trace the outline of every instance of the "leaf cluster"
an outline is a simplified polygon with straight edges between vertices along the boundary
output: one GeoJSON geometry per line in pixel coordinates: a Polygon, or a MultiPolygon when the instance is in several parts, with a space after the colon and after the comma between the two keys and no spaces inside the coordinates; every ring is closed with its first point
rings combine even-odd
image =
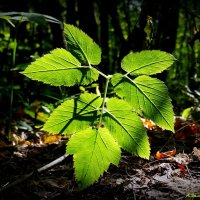
{"type": "Polygon", "coordinates": [[[118,165],[121,157],[121,148],[142,158],[148,159],[150,155],[150,147],[147,134],[140,117],[144,117],[150,119],[163,129],[174,131],[174,122],[173,109],[166,85],[161,81],[155,78],[148,76],[161,72],[171,66],[176,59],[172,55],[162,51],[156,50],[148,50],[135,53],[131,52],[123,58],[121,64],[124,74],[118,73],[111,75],[106,75],[95,67],[101,62],[101,49],[88,35],[78,28],[69,24],[64,24],[64,33],[67,45],[67,49],[58,48],[39,58],[28,66],[22,73],[31,79],[55,86],[66,86],[70,87],[78,85],[81,86],[88,85],[98,80],[100,75],[105,78],[105,86],[102,97],[100,93],[84,93],[73,98],[65,100],[61,105],[56,108],[43,126],[43,130],[47,131],[54,134],[69,134],[72,136],[67,144],[66,153],[73,154],[75,173],[76,179],[81,190],[94,183],[109,168],[110,164],[118,165]],[[110,83],[113,89],[114,95],[108,99],[107,90],[110,83]]]}

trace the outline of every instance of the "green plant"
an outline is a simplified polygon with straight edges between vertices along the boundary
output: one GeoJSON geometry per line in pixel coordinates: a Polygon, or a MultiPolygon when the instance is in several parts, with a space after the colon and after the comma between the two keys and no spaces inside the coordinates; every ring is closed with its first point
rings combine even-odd
{"type": "Polygon", "coordinates": [[[109,167],[111,163],[117,166],[119,164],[121,153],[121,148],[129,152],[142,158],[148,159],[150,155],[150,147],[147,134],[140,117],[144,117],[152,120],[159,126],[167,130],[174,131],[174,116],[171,102],[166,85],[161,81],[155,78],[149,76],[160,72],[171,66],[176,59],[170,54],[157,50],[148,50],[137,53],[132,52],[123,58],[121,65],[126,74],[117,73],[112,75],[106,75],[95,67],[101,62],[101,49],[89,36],[75,26],[68,24],[64,24],[64,32],[68,49],[57,48],[30,64],[22,73],[33,80],[41,81],[44,83],[56,86],[67,86],[71,87],[76,85],[83,86],[88,85],[98,80],[100,74],[105,78],[105,85],[102,98],[100,93],[93,93],[85,92],[77,96],[65,100],[61,105],[56,108],[43,126],[43,130],[56,134],[73,134],[67,144],[66,153],[73,154],[75,173],[76,179],[81,190],[94,183],[109,167]],[[114,92],[109,93],[108,87],[114,92]]]}

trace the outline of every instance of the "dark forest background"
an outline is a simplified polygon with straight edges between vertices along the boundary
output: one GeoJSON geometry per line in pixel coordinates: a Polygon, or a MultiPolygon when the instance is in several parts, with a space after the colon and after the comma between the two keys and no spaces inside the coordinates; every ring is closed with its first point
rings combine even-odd
{"type": "Polygon", "coordinates": [[[147,49],[156,49],[165,51],[171,53],[177,58],[177,62],[166,72],[157,76],[167,84],[173,102],[175,114],[180,115],[183,110],[192,106],[199,107],[200,83],[200,0],[189,1],[185,0],[93,0],[36,0],[32,1],[22,0],[1,0],[0,7],[0,115],[2,119],[9,120],[13,115],[19,117],[24,113],[24,108],[29,107],[36,110],[38,101],[54,106],[57,101],[78,91],[78,88],[73,89],[61,87],[52,87],[36,82],[30,80],[21,75],[20,71],[24,70],[28,64],[38,57],[58,47],[65,47],[62,29],[63,22],[75,25],[87,33],[102,49],[102,61],[99,67],[105,74],[112,74],[120,70],[120,65],[121,59],[131,51],[139,51],[147,49]]]}

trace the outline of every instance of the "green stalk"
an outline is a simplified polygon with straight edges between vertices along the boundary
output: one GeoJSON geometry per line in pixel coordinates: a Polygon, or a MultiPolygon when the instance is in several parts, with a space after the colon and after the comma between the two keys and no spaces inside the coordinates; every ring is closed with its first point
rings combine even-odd
{"type": "Polygon", "coordinates": [[[106,76],[106,83],[104,93],[102,106],[101,110],[101,114],[99,124],[100,127],[102,124],[103,116],[106,100],[107,94],[108,86],[110,79],[110,78],[113,76],[110,75],[106,76]]]}
{"type": "MultiPolygon", "coordinates": [[[[12,141],[11,126],[12,117],[13,105],[13,100],[14,96],[13,91],[14,93],[13,88],[14,84],[13,80],[14,79],[10,80],[10,100],[9,115],[8,130],[8,140],[11,141],[12,141]]],[[[12,69],[15,65],[16,61],[16,57],[17,41],[17,30],[15,36],[14,40],[14,44],[12,58],[12,69]]]]}
{"type": "MultiPolygon", "coordinates": [[[[107,75],[95,68],[90,64],[87,66],[84,67],[87,68],[89,67],[91,69],[92,68],[97,70],[99,74],[103,76],[103,77],[107,79],[109,76],[110,75],[107,75]]],[[[83,67],[85,66],[80,66],[83,67]]]]}
{"type": "MultiPolygon", "coordinates": [[[[15,65],[16,60],[16,56],[17,42],[17,38],[16,37],[18,36],[15,36],[14,41],[13,55],[12,58],[12,67],[16,66],[15,65]]],[[[16,33],[16,35],[17,35],[17,34],[16,33]]]]}
{"type": "Polygon", "coordinates": [[[109,79],[110,79],[110,76],[108,75],[106,75],[100,71],[96,69],[100,75],[102,75],[104,78],[109,79]]]}

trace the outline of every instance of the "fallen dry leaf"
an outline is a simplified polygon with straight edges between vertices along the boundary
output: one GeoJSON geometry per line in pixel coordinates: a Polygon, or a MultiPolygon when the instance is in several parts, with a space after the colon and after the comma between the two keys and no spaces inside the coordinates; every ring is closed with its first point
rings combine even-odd
{"type": "Polygon", "coordinates": [[[199,160],[200,160],[200,149],[199,149],[196,147],[194,147],[192,152],[193,156],[199,160]]]}

